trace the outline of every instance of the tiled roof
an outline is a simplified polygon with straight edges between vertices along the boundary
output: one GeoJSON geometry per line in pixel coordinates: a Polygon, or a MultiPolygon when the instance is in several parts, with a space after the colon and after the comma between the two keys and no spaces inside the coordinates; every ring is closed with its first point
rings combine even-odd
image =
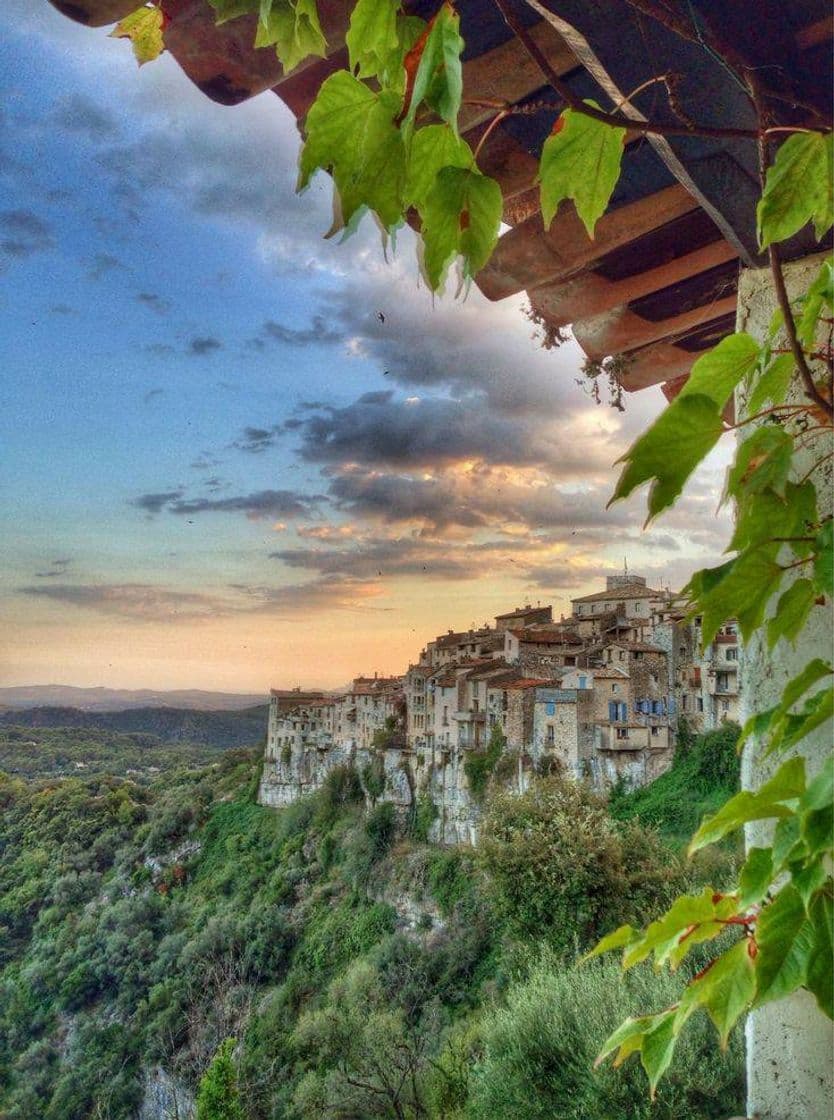
{"type": "Polygon", "coordinates": [[[606,648],[613,647],[624,650],[634,652],[667,653],[663,648],[653,644],[641,642],[634,642],[622,640],[613,640],[606,643],[606,648]]]}
{"type": "Polygon", "coordinates": [[[524,627],[526,628],[513,628],[510,632],[521,641],[530,644],[554,644],[574,646],[582,646],[582,640],[574,632],[550,628],[524,627]]]}
{"type": "Polygon", "coordinates": [[[534,614],[546,612],[552,614],[552,607],[549,605],[533,607],[529,606],[516,609],[512,611],[501,614],[495,616],[496,620],[504,620],[521,617],[525,617],[534,614]]]}
{"type": "Polygon", "coordinates": [[[628,673],[618,668],[612,667],[604,669],[598,669],[594,668],[589,671],[595,679],[609,679],[626,680],[630,679],[628,673]]]}
{"type": "Polygon", "coordinates": [[[507,687],[507,691],[526,690],[532,688],[550,686],[552,687],[554,682],[551,680],[536,678],[523,678],[516,681],[507,687]]]}
{"type": "Polygon", "coordinates": [[[572,599],[571,603],[586,603],[610,601],[614,602],[626,600],[649,598],[658,598],[663,599],[667,598],[667,592],[650,588],[637,584],[631,584],[594,593],[586,596],[572,599]]]}

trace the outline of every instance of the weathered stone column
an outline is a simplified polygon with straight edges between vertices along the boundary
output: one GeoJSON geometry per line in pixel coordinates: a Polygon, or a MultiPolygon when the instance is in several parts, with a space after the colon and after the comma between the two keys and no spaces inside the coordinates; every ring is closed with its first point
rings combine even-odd
{"type": "MultiPolygon", "coordinates": [[[[787,999],[771,1003],[749,1015],[746,1024],[748,1116],[761,1120],[830,1120],[834,1114],[834,1034],[831,1021],[820,1012],[813,997],[802,990],[787,999]]],[[[783,640],[769,652],[763,635],[755,638],[742,649],[742,718],[777,704],[786,683],[814,658],[832,659],[832,615],[829,607],[812,611],[808,625],[794,647],[783,640]]],[[[777,303],[769,270],[743,271],[739,287],[737,329],[763,340],[777,303]]],[[[750,742],[742,758],[742,784],[745,789],[755,789],[771,776],[783,757],[761,760],[759,743],[750,742]]],[[[815,276],[825,256],[821,255],[785,265],[784,272],[792,300],[803,291],[815,276]]],[[[831,750],[831,724],[818,729],[801,743],[810,776],[815,773],[831,750]]],[[[801,477],[831,446],[830,433],[824,433],[796,458],[796,478],[801,477]]],[[[832,466],[830,461],[815,474],[821,516],[832,513],[832,466]]],[[[746,828],[746,847],[767,845],[771,842],[772,823],[756,822],[746,828]]],[[[743,416],[744,399],[738,399],[737,408],[743,416]]],[[[801,387],[797,382],[795,399],[802,399],[801,387]]],[[[750,433],[750,427],[741,430],[742,438],[750,433]]]]}

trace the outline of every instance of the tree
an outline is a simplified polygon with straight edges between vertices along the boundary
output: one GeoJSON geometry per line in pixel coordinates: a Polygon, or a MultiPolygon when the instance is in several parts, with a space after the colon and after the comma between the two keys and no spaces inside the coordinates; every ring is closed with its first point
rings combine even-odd
{"type": "Polygon", "coordinates": [[[245,1120],[245,1114],[239,1096],[237,1068],[234,1059],[236,1039],[230,1037],[222,1042],[200,1081],[197,1094],[197,1120],[245,1120]]]}

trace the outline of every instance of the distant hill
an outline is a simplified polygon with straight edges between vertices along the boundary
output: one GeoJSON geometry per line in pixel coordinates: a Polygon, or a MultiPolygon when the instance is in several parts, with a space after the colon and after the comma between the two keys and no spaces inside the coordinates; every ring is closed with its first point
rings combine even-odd
{"type": "Polygon", "coordinates": [[[247,709],[267,702],[265,694],[247,694],[207,691],[198,689],[169,691],[144,689],[138,690],[123,690],[100,687],[82,688],[65,685],[50,684],[0,688],[0,708],[70,707],[87,711],[121,711],[126,709],[160,707],[206,711],[247,709]]]}
{"type": "Polygon", "coordinates": [[[145,733],[166,744],[181,743],[225,749],[259,744],[266,735],[268,706],[264,704],[240,710],[203,711],[152,706],[118,711],[84,711],[75,707],[46,706],[0,711],[0,727],[61,728],[85,728],[127,733],[145,733]]]}

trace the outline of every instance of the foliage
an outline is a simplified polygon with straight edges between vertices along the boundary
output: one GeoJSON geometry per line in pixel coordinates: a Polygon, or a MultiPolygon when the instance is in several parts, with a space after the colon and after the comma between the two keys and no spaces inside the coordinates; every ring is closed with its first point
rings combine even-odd
{"type": "Polygon", "coordinates": [[[410,836],[419,843],[427,843],[432,825],[439,815],[436,805],[428,793],[421,793],[416,800],[410,826],[410,836]]]}
{"type": "Polygon", "coordinates": [[[164,48],[163,38],[164,18],[161,7],[155,5],[143,5],[122,19],[111,33],[112,37],[130,39],[136,60],[139,66],[158,58],[164,48]]]}
{"type": "Polygon", "coordinates": [[[661,1005],[674,999],[675,980],[644,967],[622,976],[614,966],[589,966],[561,971],[547,957],[525,981],[511,990],[506,1005],[486,1014],[480,1025],[480,1055],[469,1076],[470,1113],[472,1120],[488,1120],[502,1115],[518,1120],[584,1120],[589,1117],[627,1117],[631,1120],[719,1120],[743,1109],[743,1053],[740,1032],[733,1033],[728,1054],[718,1054],[711,1045],[706,1025],[690,1034],[681,1045],[654,1106],[648,1103],[638,1070],[630,1066],[621,1071],[592,1069],[595,1055],[623,1011],[635,1011],[647,1004],[661,1005]]]}
{"type": "Polygon", "coordinates": [[[489,780],[495,770],[497,764],[506,745],[506,739],[499,725],[495,724],[491,727],[490,737],[485,750],[477,750],[469,753],[464,759],[464,770],[468,783],[470,795],[477,801],[481,801],[486,791],[489,780]]]}
{"type": "Polygon", "coordinates": [[[245,1120],[245,1114],[240,1102],[237,1073],[234,1061],[235,1038],[227,1038],[219,1047],[199,1084],[196,1102],[197,1120],[245,1120]]]}
{"type": "Polygon", "coordinates": [[[496,906],[518,938],[545,938],[559,952],[568,953],[593,939],[625,913],[645,913],[645,908],[664,898],[678,871],[672,853],[658,848],[636,825],[625,831],[618,830],[607,814],[603,802],[573,780],[555,776],[535,780],[524,794],[497,793],[490,802],[477,857],[492,882],[496,906]]]}

